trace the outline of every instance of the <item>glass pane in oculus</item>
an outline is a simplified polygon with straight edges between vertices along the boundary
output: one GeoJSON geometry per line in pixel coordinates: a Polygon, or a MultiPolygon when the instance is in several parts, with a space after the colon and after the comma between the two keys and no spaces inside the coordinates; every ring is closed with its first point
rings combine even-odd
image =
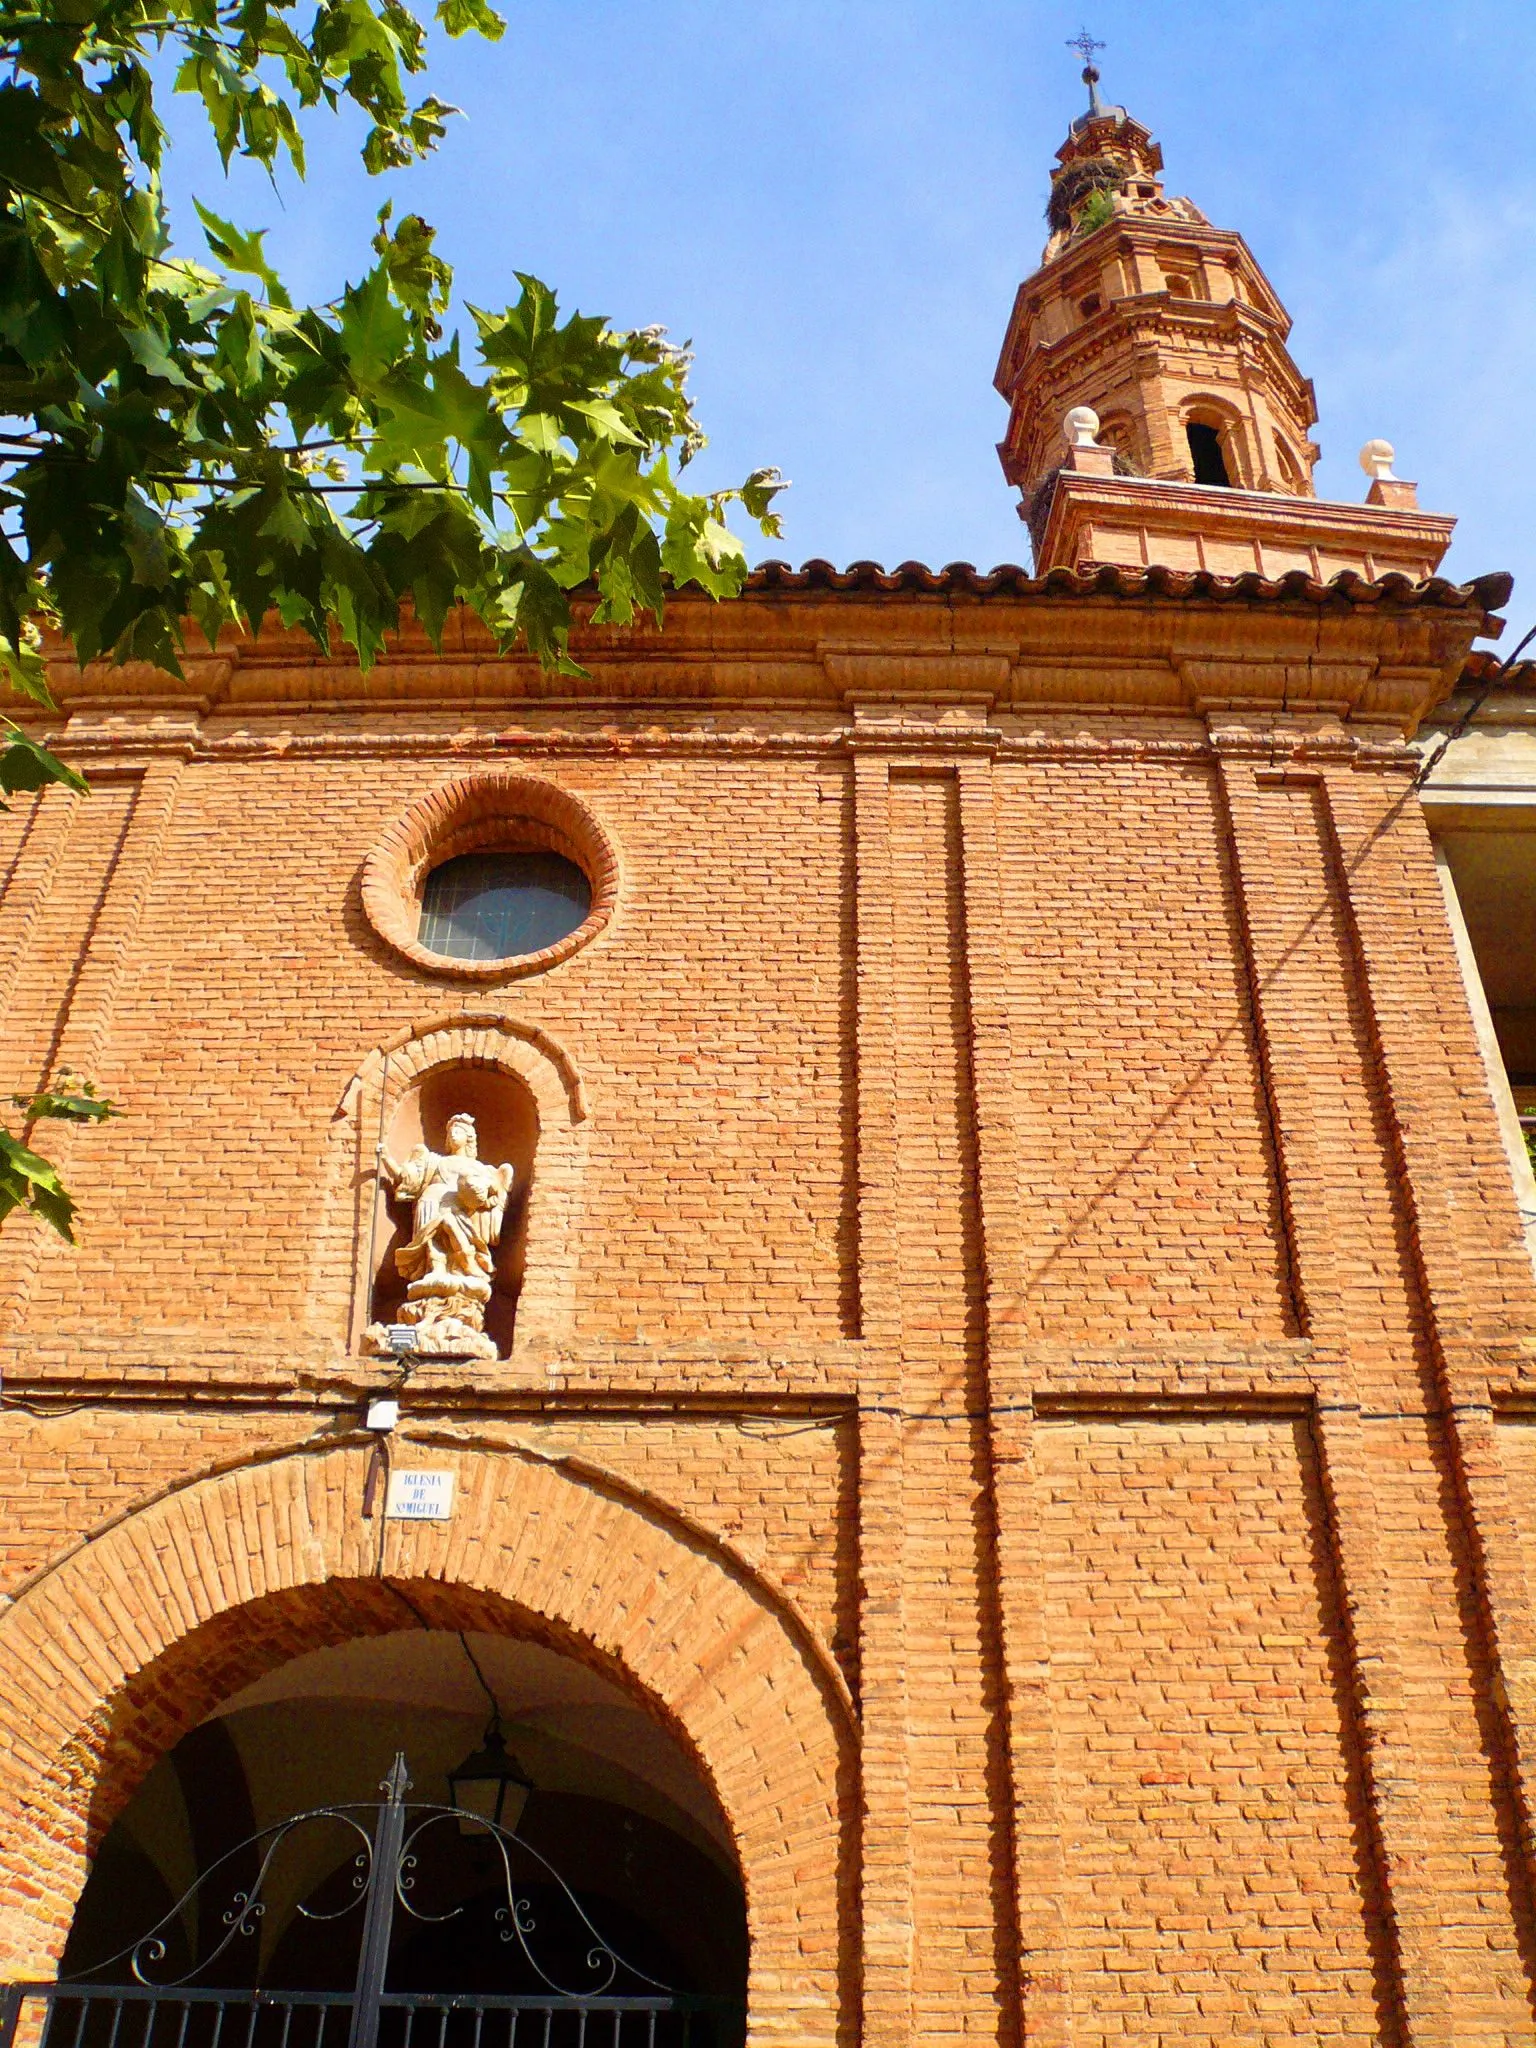
{"type": "Polygon", "coordinates": [[[419,930],[420,944],[439,955],[466,960],[504,959],[536,952],[559,942],[584,923],[591,905],[591,889],[587,877],[573,862],[553,852],[477,852],[449,859],[431,872],[425,884],[419,930]]]}

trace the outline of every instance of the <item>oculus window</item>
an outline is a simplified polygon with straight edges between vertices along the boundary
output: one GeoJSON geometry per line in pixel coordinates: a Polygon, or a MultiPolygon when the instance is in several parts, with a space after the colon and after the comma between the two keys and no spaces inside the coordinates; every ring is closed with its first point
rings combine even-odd
{"type": "Polygon", "coordinates": [[[428,875],[422,897],[418,943],[437,955],[464,960],[500,960],[538,952],[558,944],[581,926],[591,910],[592,892],[587,875],[571,860],[550,851],[485,851],[458,856],[441,863],[428,875]]]}

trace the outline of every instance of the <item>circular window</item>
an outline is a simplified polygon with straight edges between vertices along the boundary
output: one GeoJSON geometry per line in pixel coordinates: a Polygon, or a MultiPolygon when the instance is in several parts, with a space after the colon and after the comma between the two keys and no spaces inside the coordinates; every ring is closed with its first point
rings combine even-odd
{"type": "Polygon", "coordinates": [[[363,866],[362,906],[375,931],[394,950],[423,971],[487,980],[525,976],[555,966],[598,935],[612,914],[619,866],[611,839],[583,805],[553,783],[528,775],[491,773],[463,777],[432,791],[389,827],[363,866]]]}
{"type": "Polygon", "coordinates": [[[423,889],[419,941],[429,951],[462,960],[498,960],[543,950],[558,943],[583,924],[591,907],[591,885],[580,867],[557,852],[474,852],[451,858],[429,872],[423,889]]]}

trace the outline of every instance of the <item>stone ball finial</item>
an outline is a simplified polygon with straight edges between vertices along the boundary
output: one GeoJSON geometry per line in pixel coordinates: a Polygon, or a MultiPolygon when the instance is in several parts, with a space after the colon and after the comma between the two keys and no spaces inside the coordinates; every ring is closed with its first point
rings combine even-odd
{"type": "Polygon", "coordinates": [[[1381,438],[1372,438],[1365,443],[1359,453],[1360,466],[1367,476],[1374,480],[1394,480],[1393,463],[1396,451],[1391,443],[1381,438]]]}
{"type": "Polygon", "coordinates": [[[1092,408],[1084,405],[1071,408],[1064,416],[1063,429],[1068,445],[1078,447],[1091,447],[1097,445],[1097,436],[1100,424],[1099,416],[1092,408]]]}

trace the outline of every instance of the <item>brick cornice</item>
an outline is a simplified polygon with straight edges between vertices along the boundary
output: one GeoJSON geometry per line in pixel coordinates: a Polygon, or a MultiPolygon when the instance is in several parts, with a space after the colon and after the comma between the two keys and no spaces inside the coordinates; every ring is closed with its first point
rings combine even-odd
{"type": "MultiPolygon", "coordinates": [[[[159,672],[140,665],[79,671],[58,654],[49,665],[69,744],[139,756],[198,752],[210,742],[257,751],[273,743],[250,725],[279,722],[283,748],[302,748],[339,713],[521,719],[568,711],[730,712],[755,725],[769,709],[797,706],[838,719],[849,693],[988,693],[998,714],[1012,706],[1191,709],[1211,694],[1294,702],[1298,692],[1347,699],[1351,711],[1413,724],[1453,687],[1472,643],[1508,590],[1502,578],[1465,586],[1393,576],[1376,585],[1346,575],[1325,586],[1298,570],[1280,578],[1112,569],[1029,578],[1021,571],[831,569],[814,563],[799,572],[763,569],[744,598],[722,606],[685,594],[673,596],[664,626],[578,632],[573,644],[590,672],[578,691],[522,654],[500,655],[476,620],[455,617],[437,651],[409,621],[367,675],[345,656],[321,657],[306,636],[274,629],[255,642],[230,637],[210,658],[186,660],[191,692],[167,715],[159,672]],[[1211,688],[1211,668],[1241,663],[1243,687],[1211,688]]],[[[1372,508],[1325,508],[1283,500],[1285,517],[1380,521],[1394,517],[1372,508]]],[[[378,746],[376,733],[327,734],[325,746],[378,746]]]]}

